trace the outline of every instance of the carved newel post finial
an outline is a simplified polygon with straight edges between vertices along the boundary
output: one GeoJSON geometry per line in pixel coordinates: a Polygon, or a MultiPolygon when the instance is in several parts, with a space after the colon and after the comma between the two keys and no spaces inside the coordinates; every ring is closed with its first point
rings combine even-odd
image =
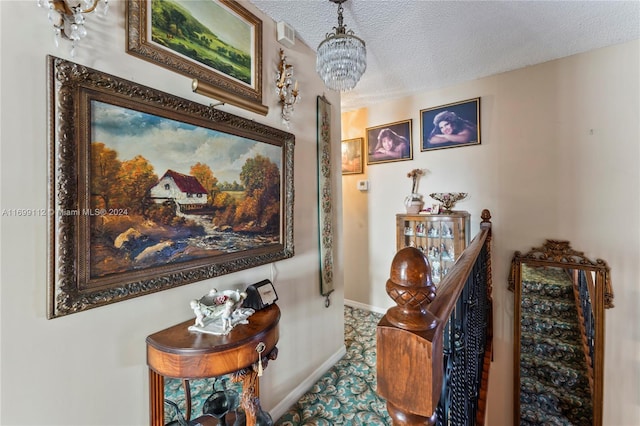
{"type": "Polygon", "coordinates": [[[436,317],[427,311],[427,306],[432,302],[436,295],[436,288],[432,281],[430,265],[425,254],[416,248],[412,247],[406,247],[397,252],[392,262],[390,276],[386,284],[386,292],[397,305],[387,310],[387,317],[390,322],[400,328],[413,331],[427,330],[436,327],[436,317]]]}

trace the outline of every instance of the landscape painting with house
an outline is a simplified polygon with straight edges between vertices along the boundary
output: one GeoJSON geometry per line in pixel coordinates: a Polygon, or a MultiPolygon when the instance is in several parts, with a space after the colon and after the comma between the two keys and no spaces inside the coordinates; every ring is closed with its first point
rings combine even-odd
{"type": "Polygon", "coordinates": [[[91,136],[89,182],[91,212],[100,212],[90,217],[90,277],[97,278],[113,274],[249,250],[281,243],[281,194],[282,148],[277,146],[97,101],[91,101],[91,136]]]}

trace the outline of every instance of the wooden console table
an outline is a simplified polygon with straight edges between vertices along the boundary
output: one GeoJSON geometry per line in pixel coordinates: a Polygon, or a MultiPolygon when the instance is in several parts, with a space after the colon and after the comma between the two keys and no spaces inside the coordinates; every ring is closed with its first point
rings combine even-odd
{"type": "MultiPolygon", "coordinates": [[[[261,365],[265,367],[269,359],[274,360],[277,355],[276,345],[279,338],[278,324],[280,317],[280,309],[274,304],[251,315],[248,320],[249,324],[238,324],[227,336],[221,336],[191,331],[187,329],[195,322],[191,319],[153,334],[147,337],[147,363],[149,368],[150,400],[150,426],[164,426],[164,378],[168,377],[186,380],[216,377],[233,373],[231,380],[242,383],[241,405],[245,412],[247,426],[254,426],[259,405],[258,371],[259,367],[258,362],[261,357],[261,365]],[[264,349],[259,355],[260,344],[264,344],[264,349]]],[[[190,394],[187,384],[185,391],[188,412],[191,406],[190,394]]]]}

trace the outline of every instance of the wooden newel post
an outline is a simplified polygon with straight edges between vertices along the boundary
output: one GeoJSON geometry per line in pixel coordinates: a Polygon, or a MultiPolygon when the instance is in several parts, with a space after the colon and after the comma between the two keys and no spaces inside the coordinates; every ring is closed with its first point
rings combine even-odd
{"type": "Polygon", "coordinates": [[[435,297],[436,289],[431,280],[431,269],[427,258],[419,249],[408,247],[398,251],[392,262],[390,276],[386,284],[386,290],[397,306],[390,308],[377,326],[377,393],[387,401],[387,407],[394,425],[434,425],[436,420],[436,409],[440,396],[443,377],[442,332],[441,321],[426,309],[435,297]]]}

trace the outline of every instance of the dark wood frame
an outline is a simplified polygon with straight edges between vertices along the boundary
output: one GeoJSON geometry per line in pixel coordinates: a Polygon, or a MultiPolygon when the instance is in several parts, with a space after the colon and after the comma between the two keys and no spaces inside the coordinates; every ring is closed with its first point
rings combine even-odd
{"type": "Polygon", "coordinates": [[[412,119],[408,119],[387,124],[366,128],[366,147],[367,165],[391,162],[413,160],[412,119]],[[376,148],[378,134],[384,129],[388,129],[392,130],[399,135],[405,137],[408,143],[408,155],[396,158],[386,157],[374,158],[374,152],[376,148]]]}
{"type": "Polygon", "coordinates": [[[150,30],[148,26],[151,0],[128,0],[126,15],[127,40],[126,51],[131,54],[194,79],[193,88],[206,85],[206,95],[227,103],[264,115],[268,113],[268,108],[262,104],[262,21],[234,0],[208,0],[218,3],[243,19],[249,25],[253,26],[254,33],[253,52],[253,69],[252,84],[248,85],[227,75],[222,72],[182,55],[151,41],[150,30]]]}
{"type": "Polygon", "coordinates": [[[48,56],[49,112],[50,116],[49,173],[50,192],[49,197],[49,298],[48,317],[54,318],[96,307],[292,257],[294,253],[293,226],[293,163],[295,138],[292,134],[162,92],[59,58],[48,56]],[[146,112],[162,117],[280,147],[282,151],[280,185],[280,221],[279,242],[250,249],[138,270],[112,274],[106,278],[94,280],[88,279],[89,220],[85,214],[64,214],[68,212],[90,210],[89,171],[90,140],[88,106],[93,98],[114,105],[146,112]]]}
{"type": "Polygon", "coordinates": [[[427,151],[450,148],[474,145],[479,145],[481,141],[480,114],[480,98],[471,99],[435,107],[420,110],[421,140],[421,151],[427,151]],[[434,127],[433,121],[436,115],[445,111],[449,111],[455,113],[458,117],[468,121],[476,126],[476,137],[466,142],[448,142],[433,145],[428,142],[430,134],[434,127]]]}

